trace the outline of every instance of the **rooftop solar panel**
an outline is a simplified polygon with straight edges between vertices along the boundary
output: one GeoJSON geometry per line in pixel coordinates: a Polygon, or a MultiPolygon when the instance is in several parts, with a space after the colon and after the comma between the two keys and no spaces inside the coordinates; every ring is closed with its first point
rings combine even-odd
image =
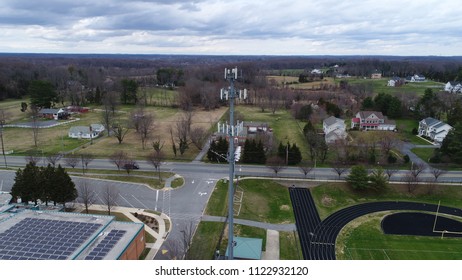
{"type": "Polygon", "coordinates": [[[33,218],[25,218],[4,232],[0,234],[0,259],[22,258],[37,259],[66,259],[93,234],[103,225],[99,224],[79,222],[56,220],[33,218]],[[83,229],[84,233],[75,238],[73,232],[82,232],[83,229]]]}
{"type": "Polygon", "coordinates": [[[95,259],[101,260],[106,256],[109,251],[113,248],[126,232],[125,230],[111,230],[97,246],[91,251],[89,255],[85,257],[85,260],[97,260],[95,259]]]}

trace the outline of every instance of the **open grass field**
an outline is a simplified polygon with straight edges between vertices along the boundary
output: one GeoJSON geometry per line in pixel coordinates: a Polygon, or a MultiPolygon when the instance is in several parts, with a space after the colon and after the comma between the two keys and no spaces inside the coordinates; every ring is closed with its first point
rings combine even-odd
{"type": "MultiPolygon", "coordinates": [[[[258,180],[251,179],[247,180],[240,180],[238,186],[243,192],[243,199],[240,214],[234,218],[277,224],[294,223],[295,220],[287,187],[281,185],[276,182],[268,180],[258,180]]],[[[206,214],[214,216],[226,216],[227,210],[227,190],[228,184],[222,181],[218,182],[206,209],[206,214]]],[[[239,206],[234,205],[235,209],[239,206]]]]}
{"type": "Polygon", "coordinates": [[[336,254],[338,259],[345,260],[449,260],[462,260],[462,243],[460,238],[447,238],[419,236],[411,236],[389,235],[382,232],[380,225],[382,218],[389,213],[379,213],[373,215],[362,217],[352,222],[345,227],[340,234],[336,242],[337,248],[336,254]]]}
{"type": "MultiPolygon", "coordinates": [[[[442,240],[438,237],[386,235],[381,231],[380,224],[382,218],[386,213],[377,213],[359,218],[346,225],[336,240],[337,259],[385,260],[428,259],[434,260],[439,259],[445,260],[462,259],[462,244],[461,239],[453,238],[446,238],[442,240]]],[[[320,217],[324,219],[333,213],[343,208],[360,203],[378,201],[407,201],[424,202],[436,204],[441,200],[441,205],[462,208],[462,189],[458,186],[436,186],[422,185],[412,194],[408,192],[406,186],[400,185],[391,185],[385,192],[379,193],[374,192],[364,193],[357,192],[348,187],[345,183],[325,183],[311,189],[320,217]]]]}
{"type": "Polygon", "coordinates": [[[414,149],[410,150],[423,160],[427,162],[429,162],[429,160],[434,154],[434,150],[436,149],[430,148],[412,148],[414,149]]]}
{"type": "Polygon", "coordinates": [[[366,192],[358,192],[353,190],[345,183],[325,183],[311,189],[311,192],[322,220],[331,214],[343,208],[353,205],[366,202],[385,201],[409,201],[424,202],[436,204],[441,200],[441,205],[458,208],[462,208],[462,188],[459,186],[440,185],[436,186],[426,185],[419,185],[413,193],[409,193],[406,185],[391,184],[385,191],[378,193],[374,191],[366,192]]]}
{"type": "Polygon", "coordinates": [[[280,259],[283,260],[302,260],[303,258],[302,253],[300,247],[300,243],[297,232],[279,232],[280,252],[280,259]]]}
{"type": "MultiPolygon", "coordinates": [[[[183,155],[179,155],[175,158],[172,148],[171,141],[170,128],[174,128],[177,120],[183,116],[183,112],[177,109],[166,107],[146,107],[145,111],[154,115],[155,121],[153,132],[145,150],[142,149],[141,141],[134,130],[130,130],[126,136],[123,143],[119,145],[116,137],[107,137],[106,131],[100,138],[94,140],[91,146],[89,140],[68,138],[69,127],[81,125],[86,126],[93,123],[101,123],[102,115],[102,111],[98,108],[94,108],[90,112],[76,115],[80,120],[51,128],[44,128],[39,130],[38,143],[37,148],[34,145],[32,129],[24,128],[5,128],[4,132],[5,148],[6,151],[13,151],[15,155],[23,155],[32,150],[36,150],[44,154],[52,154],[60,152],[69,152],[79,147],[83,148],[78,152],[90,153],[96,157],[108,157],[116,151],[122,150],[127,152],[131,157],[141,159],[152,149],[152,142],[159,140],[164,144],[163,151],[168,159],[185,160],[192,160],[199,151],[192,143],[183,155]]],[[[194,112],[192,127],[202,127],[208,131],[213,127],[215,127],[216,123],[228,109],[224,107],[213,111],[207,111],[198,110],[194,112]]],[[[116,119],[122,122],[127,121],[131,111],[136,108],[133,106],[121,106],[117,113],[116,119]]],[[[16,107],[19,113],[20,103],[7,102],[7,105],[16,107]]],[[[14,123],[19,121],[13,119],[7,123],[14,123]]],[[[5,103],[1,103],[3,107],[5,103]]]]}
{"type": "Polygon", "coordinates": [[[303,129],[304,123],[295,120],[291,115],[289,111],[281,109],[282,110],[277,110],[275,114],[273,114],[269,111],[261,112],[261,108],[250,106],[241,106],[236,106],[236,111],[243,116],[245,121],[266,122],[273,130],[273,143],[277,146],[281,142],[285,144],[288,140],[291,143],[296,143],[300,149],[302,156],[307,155],[309,149],[303,134],[303,129]]]}
{"type": "MultiPolygon", "coordinates": [[[[371,87],[375,94],[382,93],[394,94],[407,93],[414,93],[420,96],[423,95],[426,89],[429,88],[436,92],[444,89],[444,84],[439,82],[429,81],[417,83],[408,83],[400,87],[388,87],[387,84],[390,78],[374,79],[352,78],[345,79],[350,85],[361,84],[365,84],[371,87]]],[[[336,79],[335,82],[338,83],[343,79],[336,79]]]]}

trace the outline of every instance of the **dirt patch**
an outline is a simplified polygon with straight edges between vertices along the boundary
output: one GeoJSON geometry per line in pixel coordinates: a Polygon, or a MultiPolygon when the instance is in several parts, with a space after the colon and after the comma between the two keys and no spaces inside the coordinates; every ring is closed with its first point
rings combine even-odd
{"type": "Polygon", "coordinates": [[[286,205],[281,205],[280,208],[280,210],[285,211],[289,211],[290,210],[290,206],[286,205]]]}
{"type": "Polygon", "coordinates": [[[336,200],[326,195],[323,195],[322,199],[321,200],[322,205],[328,207],[330,207],[334,205],[336,201],[336,200]]]}

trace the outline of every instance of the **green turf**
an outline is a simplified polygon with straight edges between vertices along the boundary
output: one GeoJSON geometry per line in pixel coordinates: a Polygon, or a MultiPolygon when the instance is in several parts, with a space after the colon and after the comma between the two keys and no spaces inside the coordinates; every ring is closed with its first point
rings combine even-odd
{"type": "Polygon", "coordinates": [[[434,155],[434,148],[413,148],[411,151],[417,155],[418,157],[427,162],[428,162],[430,158],[434,155]]]}
{"type": "Polygon", "coordinates": [[[365,218],[361,218],[352,223],[345,228],[337,240],[337,259],[369,260],[458,260],[462,259],[462,243],[460,238],[448,238],[416,236],[384,235],[379,225],[384,214],[377,214],[372,217],[365,218]]]}
{"type": "MultiPolygon", "coordinates": [[[[234,210],[241,209],[239,215],[235,215],[236,218],[276,224],[281,223],[294,223],[295,219],[293,214],[291,202],[287,188],[273,181],[267,180],[243,180],[239,181],[239,187],[236,187],[236,197],[240,197],[241,192],[243,190],[242,203],[234,205],[234,210]]],[[[217,185],[209,201],[206,211],[207,215],[222,216],[226,216],[227,210],[227,188],[228,184],[220,181],[217,185]]]]}

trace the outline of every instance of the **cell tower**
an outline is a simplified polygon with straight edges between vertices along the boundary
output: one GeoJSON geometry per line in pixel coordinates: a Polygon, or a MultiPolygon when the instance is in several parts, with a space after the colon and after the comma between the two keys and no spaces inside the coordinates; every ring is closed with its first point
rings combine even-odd
{"type": "Polygon", "coordinates": [[[234,201],[234,178],[235,156],[234,142],[236,134],[237,129],[235,129],[234,120],[234,98],[246,99],[247,95],[247,90],[245,89],[239,91],[239,94],[237,94],[234,86],[234,82],[238,79],[238,71],[237,67],[233,69],[226,69],[225,67],[224,77],[229,83],[230,85],[228,89],[221,89],[220,96],[221,100],[229,100],[230,105],[229,108],[229,129],[228,127],[229,145],[228,159],[229,165],[229,178],[228,201],[228,259],[231,260],[233,259],[233,249],[235,245],[233,238],[234,230],[233,221],[234,211],[233,207],[234,201]]]}

